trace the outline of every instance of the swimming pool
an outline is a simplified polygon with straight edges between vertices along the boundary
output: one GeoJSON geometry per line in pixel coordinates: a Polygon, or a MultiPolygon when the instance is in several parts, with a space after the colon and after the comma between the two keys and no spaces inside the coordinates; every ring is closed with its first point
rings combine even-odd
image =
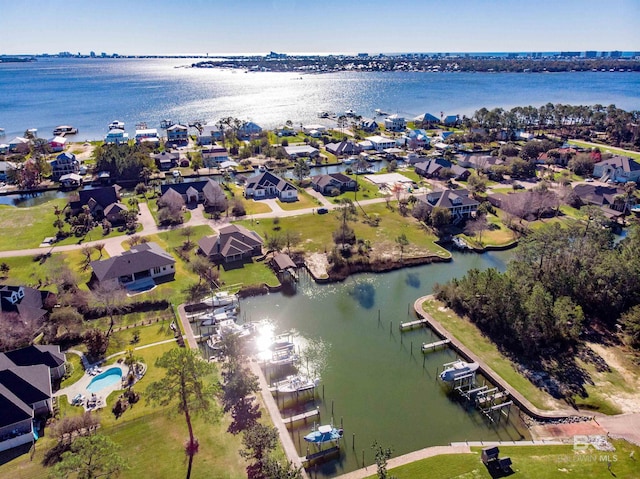
{"type": "Polygon", "coordinates": [[[91,393],[95,393],[105,388],[113,385],[117,383],[121,380],[122,376],[122,369],[119,367],[112,367],[93,378],[87,387],[86,390],[91,393]]]}

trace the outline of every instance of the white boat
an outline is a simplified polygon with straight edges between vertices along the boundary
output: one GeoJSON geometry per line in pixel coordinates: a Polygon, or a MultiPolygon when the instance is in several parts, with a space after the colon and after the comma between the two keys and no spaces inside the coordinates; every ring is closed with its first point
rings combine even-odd
{"type": "Polygon", "coordinates": [[[455,235],[452,239],[452,242],[456,248],[461,249],[466,249],[469,247],[468,246],[464,240],[456,236],[455,235]]]}
{"type": "Polygon", "coordinates": [[[109,130],[118,129],[124,130],[125,125],[124,122],[116,120],[115,120],[111,122],[108,127],[109,130]]]}
{"type": "Polygon", "coordinates": [[[270,389],[270,391],[277,391],[283,393],[298,393],[312,389],[318,386],[320,379],[318,378],[309,378],[303,375],[292,375],[283,380],[276,382],[270,389]]]}
{"type": "Polygon", "coordinates": [[[226,291],[218,291],[211,296],[205,299],[201,302],[208,306],[213,307],[218,307],[232,305],[238,303],[238,297],[236,294],[232,294],[226,291]]]}
{"type": "Polygon", "coordinates": [[[53,136],[60,136],[73,135],[78,133],[78,129],[68,125],[63,125],[56,127],[53,131],[53,136]]]}
{"type": "Polygon", "coordinates": [[[442,381],[448,382],[452,382],[457,379],[467,375],[473,373],[478,370],[479,364],[475,362],[470,363],[460,360],[449,365],[439,376],[442,381]]]}
{"type": "Polygon", "coordinates": [[[234,319],[226,319],[218,323],[219,332],[221,336],[230,335],[236,335],[240,337],[244,337],[249,335],[253,332],[253,328],[251,324],[239,325],[236,323],[234,319]]]}
{"type": "Polygon", "coordinates": [[[374,110],[377,115],[382,116],[388,115],[388,113],[383,111],[384,110],[378,109],[376,109],[374,110]]]}
{"type": "Polygon", "coordinates": [[[313,430],[308,434],[304,436],[304,440],[312,443],[319,444],[332,441],[337,441],[343,437],[343,429],[335,427],[331,425],[323,425],[313,430]]]}
{"type": "Polygon", "coordinates": [[[235,321],[235,316],[228,312],[222,312],[217,314],[213,313],[207,313],[201,317],[202,320],[200,324],[202,326],[213,326],[227,320],[235,321]]]}
{"type": "Polygon", "coordinates": [[[354,110],[353,109],[349,109],[345,111],[345,115],[350,116],[354,116],[355,114],[354,110]]]}

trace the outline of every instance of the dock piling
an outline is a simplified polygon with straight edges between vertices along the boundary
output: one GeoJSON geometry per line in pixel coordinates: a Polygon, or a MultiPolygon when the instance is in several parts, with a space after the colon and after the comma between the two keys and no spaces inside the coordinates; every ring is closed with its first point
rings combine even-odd
{"type": "Polygon", "coordinates": [[[352,450],[355,450],[355,435],[356,437],[355,433],[353,433],[352,438],[352,450]]]}

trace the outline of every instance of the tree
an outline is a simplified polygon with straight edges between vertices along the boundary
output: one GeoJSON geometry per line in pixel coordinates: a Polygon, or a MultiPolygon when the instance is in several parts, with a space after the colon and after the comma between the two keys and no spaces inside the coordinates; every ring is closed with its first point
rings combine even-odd
{"type": "Polygon", "coordinates": [[[487,187],[487,180],[474,172],[474,173],[469,176],[467,184],[469,190],[475,198],[479,194],[485,192],[487,187]]]}
{"type": "Polygon", "coordinates": [[[2,276],[3,277],[7,277],[8,274],[10,270],[10,266],[6,262],[2,262],[1,264],[0,262],[0,273],[2,276]]]}
{"type": "Polygon", "coordinates": [[[306,161],[302,158],[298,158],[294,164],[293,171],[295,176],[298,180],[300,184],[304,178],[309,174],[310,168],[306,161]]]}
{"type": "Polygon", "coordinates": [[[114,478],[123,470],[127,469],[128,465],[119,454],[120,446],[106,436],[99,434],[76,438],[72,444],[70,450],[62,454],[62,460],[52,469],[51,478],[66,478],[73,474],[79,479],[114,478]]]}
{"type": "Polygon", "coordinates": [[[431,223],[434,228],[440,229],[450,224],[451,220],[451,213],[449,209],[437,206],[431,211],[431,223]]]}
{"type": "Polygon", "coordinates": [[[99,254],[99,258],[97,259],[101,259],[103,255],[104,247],[105,249],[105,244],[103,243],[96,243],[93,247],[99,254]]]}
{"type": "Polygon", "coordinates": [[[387,468],[388,459],[390,459],[393,452],[391,448],[384,448],[375,440],[371,447],[374,451],[377,468],[377,477],[380,479],[395,479],[395,477],[388,475],[387,468]]]}
{"type": "Polygon", "coordinates": [[[464,230],[465,234],[471,236],[478,236],[478,242],[482,244],[482,235],[483,231],[487,230],[488,224],[485,215],[477,215],[475,219],[469,219],[465,225],[464,230]]]}
{"type": "Polygon", "coordinates": [[[400,261],[402,262],[404,250],[409,245],[409,241],[404,232],[400,235],[400,236],[396,237],[395,241],[398,245],[400,250],[401,255],[400,256],[400,261]]]}
{"type": "Polygon", "coordinates": [[[193,459],[199,448],[199,443],[194,434],[191,417],[198,415],[210,422],[217,421],[220,414],[213,397],[217,392],[218,388],[211,378],[216,370],[215,365],[202,360],[198,352],[187,348],[174,348],[156,360],[155,366],[166,369],[165,377],[161,380],[153,382],[147,389],[147,403],[152,403],[164,406],[171,404],[177,399],[175,413],[184,414],[189,434],[189,438],[185,445],[185,452],[188,458],[187,479],[191,476],[193,459]]]}
{"type": "Polygon", "coordinates": [[[186,238],[186,239],[183,244],[183,249],[186,250],[190,250],[193,245],[194,244],[190,241],[190,237],[194,234],[194,228],[191,226],[186,226],[180,230],[181,237],[182,236],[186,238]]]}
{"type": "Polygon", "coordinates": [[[629,343],[633,348],[640,349],[640,305],[636,305],[628,311],[622,316],[622,321],[623,329],[628,338],[629,343]]]}
{"type": "Polygon", "coordinates": [[[276,428],[257,423],[244,432],[242,440],[245,449],[240,451],[240,455],[247,460],[255,461],[247,466],[247,477],[250,479],[259,479],[266,478],[263,471],[266,459],[271,451],[275,449],[278,439],[278,432],[276,428]]]}
{"type": "Polygon", "coordinates": [[[87,348],[87,352],[90,357],[95,358],[99,358],[103,356],[106,351],[108,347],[109,341],[109,337],[102,331],[96,328],[92,328],[85,332],[83,340],[87,348]]]}
{"type": "Polygon", "coordinates": [[[109,337],[115,325],[115,315],[121,310],[125,303],[127,298],[125,289],[121,286],[119,282],[100,282],[98,286],[93,289],[93,296],[96,303],[104,309],[105,313],[109,318],[110,323],[109,328],[106,334],[109,337]]]}

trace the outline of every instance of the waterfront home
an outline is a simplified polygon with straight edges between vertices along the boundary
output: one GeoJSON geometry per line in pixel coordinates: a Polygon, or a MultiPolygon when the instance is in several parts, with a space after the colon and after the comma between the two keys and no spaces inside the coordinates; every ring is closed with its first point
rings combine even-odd
{"type": "Polygon", "coordinates": [[[166,252],[154,241],[133,246],[127,251],[118,256],[114,256],[108,259],[94,261],[90,263],[95,279],[101,283],[117,283],[129,289],[138,289],[154,285],[158,282],[173,280],[175,273],[175,260],[172,255],[166,252]]]}
{"type": "Polygon", "coordinates": [[[157,154],[151,155],[153,158],[159,170],[163,171],[167,171],[176,166],[180,155],[169,152],[165,150],[157,154]]]}
{"type": "Polygon", "coordinates": [[[208,168],[216,167],[220,167],[220,164],[229,161],[229,154],[226,148],[217,144],[213,144],[211,147],[205,148],[201,151],[202,161],[203,159],[203,165],[208,168]]]}
{"type": "Polygon", "coordinates": [[[290,146],[284,147],[285,152],[290,159],[303,158],[307,157],[310,158],[317,158],[319,155],[319,150],[309,145],[302,145],[298,146],[290,146]]]}
{"type": "Polygon", "coordinates": [[[450,211],[451,219],[454,224],[464,219],[469,218],[477,211],[479,204],[475,199],[469,197],[467,190],[452,190],[448,189],[443,191],[434,191],[417,197],[418,201],[426,205],[429,213],[436,207],[444,208],[450,211]]]}
{"type": "Polygon", "coordinates": [[[312,177],[311,182],[313,189],[325,195],[330,195],[335,196],[345,191],[355,191],[357,187],[356,181],[352,178],[342,173],[334,173],[330,174],[318,175],[312,177]]]}
{"type": "Polygon", "coordinates": [[[424,148],[429,146],[431,140],[426,131],[422,129],[411,129],[403,136],[403,140],[408,147],[415,150],[415,149],[424,148]]]}
{"type": "Polygon", "coordinates": [[[405,118],[396,114],[394,114],[387,117],[384,121],[385,129],[397,132],[405,130],[407,124],[405,118]]]}
{"type": "Polygon", "coordinates": [[[205,124],[202,128],[197,135],[197,143],[202,146],[207,145],[211,145],[216,141],[224,139],[224,133],[218,125],[212,124],[205,124]]]}
{"type": "Polygon", "coordinates": [[[52,152],[59,152],[63,151],[67,143],[67,139],[65,137],[61,136],[56,136],[54,137],[48,141],[49,146],[52,152]]]}
{"type": "Polygon", "coordinates": [[[573,189],[574,194],[579,198],[582,205],[594,205],[599,207],[608,218],[612,219],[616,218],[625,213],[626,207],[635,204],[635,200],[631,205],[625,203],[625,201],[620,199],[624,192],[622,189],[606,186],[601,186],[590,184],[578,184],[573,189]]]}
{"type": "Polygon", "coordinates": [[[135,138],[136,144],[147,143],[155,146],[159,144],[160,140],[158,136],[158,132],[157,129],[137,129],[135,133],[135,138]]]}
{"type": "Polygon", "coordinates": [[[167,142],[173,144],[180,145],[184,145],[188,143],[188,126],[180,124],[175,124],[167,128],[167,142]]]}
{"type": "Polygon", "coordinates": [[[543,164],[547,163],[551,160],[552,163],[565,167],[567,166],[569,160],[573,158],[577,152],[577,150],[573,148],[567,147],[562,147],[564,148],[553,149],[546,152],[541,152],[537,159],[538,164],[543,164]]]}
{"type": "Polygon", "coordinates": [[[287,136],[296,136],[296,132],[295,130],[292,126],[282,125],[281,125],[274,130],[275,134],[280,137],[287,136]]]}
{"type": "Polygon", "coordinates": [[[303,125],[303,132],[315,138],[322,136],[322,134],[326,133],[327,129],[326,126],[318,124],[311,124],[307,125],[303,125]]]}
{"type": "Polygon", "coordinates": [[[630,158],[616,155],[606,160],[600,161],[594,165],[593,176],[603,181],[611,180],[611,181],[624,183],[629,181],[638,182],[640,178],[640,163],[630,158]]]}
{"type": "Polygon", "coordinates": [[[504,161],[495,156],[487,155],[471,155],[461,154],[456,156],[457,161],[459,166],[467,168],[472,168],[484,172],[488,171],[490,167],[504,164],[504,161]]]}
{"type": "Polygon", "coordinates": [[[277,197],[282,201],[297,201],[298,197],[298,192],[295,186],[291,183],[267,171],[248,179],[245,186],[244,195],[245,197],[257,200],[273,197],[277,197]]]}
{"type": "Polygon", "coordinates": [[[245,139],[253,137],[258,135],[262,132],[262,128],[254,122],[245,122],[238,130],[238,137],[245,139]]]}
{"type": "Polygon", "coordinates": [[[65,152],[59,155],[53,160],[50,163],[52,171],[52,179],[55,181],[59,181],[62,176],[69,174],[79,174],[80,164],[73,153],[65,152]]]}
{"type": "Polygon", "coordinates": [[[118,212],[127,210],[126,206],[120,203],[120,187],[116,185],[88,190],[80,190],[76,199],[72,199],[69,203],[72,214],[76,215],[81,212],[84,206],[88,207],[91,214],[98,220],[105,218],[112,223],[122,222],[123,219],[118,212]]]}
{"type": "Polygon", "coordinates": [[[456,126],[460,122],[459,115],[447,115],[442,121],[442,123],[446,126],[456,126]]]}
{"type": "Polygon", "coordinates": [[[43,319],[47,312],[47,304],[55,303],[55,295],[46,291],[42,291],[27,286],[19,285],[0,285],[0,313],[11,314],[15,315],[18,321],[27,322],[37,322],[43,319]]]}
{"type": "Polygon", "coordinates": [[[83,179],[81,175],[77,173],[68,173],[61,176],[58,180],[63,188],[72,188],[80,186],[83,182],[83,179]]]}
{"type": "Polygon", "coordinates": [[[397,146],[395,140],[384,136],[376,135],[374,136],[366,137],[365,140],[370,142],[374,150],[381,152],[385,149],[390,148],[397,146]]]}
{"type": "Polygon", "coordinates": [[[254,231],[249,230],[241,225],[229,225],[219,229],[219,234],[205,237],[198,242],[200,252],[212,261],[219,263],[228,263],[248,259],[262,254],[263,239],[254,231]]]}
{"type": "Polygon", "coordinates": [[[429,113],[425,113],[415,117],[413,120],[415,124],[420,126],[423,128],[429,128],[439,123],[440,119],[433,115],[429,113]]]}
{"type": "Polygon", "coordinates": [[[335,155],[336,156],[348,156],[357,155],[363,150],[359,145],[352,141],[345,140],[338,143],[329,143],[325,145],[326,151],[335,155]]]}
{"type": "Polygon", "coordinates": [[[443,169],[450,169],[453,165],[451,162],[443,158],[437,158],[435,159],[427,160],[414,164],[415,172],[419,175],[428,178],[432,178],[439,177],[443,169]]]}
{"type": "Polygon", "coordinates": [[[8,174],[9,176],[11,172],[16,170],[17,166],[14,162],[6,161],[2,160],[1,162],[0,160],[0,180],[5,181],[8,179],[8,174]]]}
{"type": "Polygon", "coordinates": [[[118,128],[110,129],[105,137],[104,142],[107,144],[114,144],[118,145],[121,144],[125,144],[128,142],[129,136],[123,129],[118,128]]]}
{"type": "Polygon", "coordinates": [[[379,127],[379,126],[375,120],[371,119],[364,119],[359,123],[359,128],[366,132],[371,133],[376,131],[379,127]]]}
{"type": "Polygon", "coordinates": [[[16,137],[8,142],[9,148],[9,152],[16,153],[27,153],[29,150],[29,145],[30,143],[28,139],[21,137],[16,137]]]}

